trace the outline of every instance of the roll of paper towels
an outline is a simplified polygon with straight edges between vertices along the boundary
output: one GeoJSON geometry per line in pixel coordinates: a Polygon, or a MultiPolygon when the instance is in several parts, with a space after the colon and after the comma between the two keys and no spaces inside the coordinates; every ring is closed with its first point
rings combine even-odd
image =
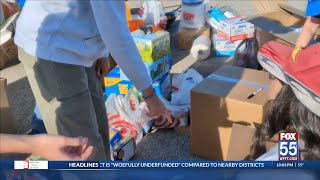
{"type": "Polygon", "coordinates": [[[194,40],[190,53],[192,56],[193,57],[198,60],[204,60],[208,58],[210,54],[211,50],[210,52],[211,43],[210,38],[206,35],[202,35],[200,36],[194,40]]]}

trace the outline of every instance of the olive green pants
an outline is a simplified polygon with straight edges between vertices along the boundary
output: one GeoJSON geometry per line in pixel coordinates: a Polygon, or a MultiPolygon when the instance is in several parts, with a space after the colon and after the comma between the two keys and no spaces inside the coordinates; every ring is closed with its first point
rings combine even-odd
{"type": "Polygon", "coordinates": [[[110,160],[109,136],[106,112],[101,83],[96,75],[95,64],[91,67],[86,67],[75,65],[64,64],[46,60],[32,56],[24,51],[23,49],[19,48],[18,51],[20,61],[23,63],[29,82],[37,103],[45,125],[46,129],[49,134],[57,134],[72,137],[77,137],[79,136],[88,137],[90,145],[94,146],[95,151],[92,156],[92,160],[110,160]]]}

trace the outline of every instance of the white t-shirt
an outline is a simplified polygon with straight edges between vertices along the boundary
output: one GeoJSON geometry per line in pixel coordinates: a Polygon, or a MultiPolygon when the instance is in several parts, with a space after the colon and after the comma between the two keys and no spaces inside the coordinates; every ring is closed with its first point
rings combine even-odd
{"type": "Polygon", "coordinates": [[[0,3],[0,11],[1,9],[0,14],[0,19],[1,17],[0,21],[0,24],[3,24],[5,20],[4,13],[2,5],[2,3],[0,3]]]}

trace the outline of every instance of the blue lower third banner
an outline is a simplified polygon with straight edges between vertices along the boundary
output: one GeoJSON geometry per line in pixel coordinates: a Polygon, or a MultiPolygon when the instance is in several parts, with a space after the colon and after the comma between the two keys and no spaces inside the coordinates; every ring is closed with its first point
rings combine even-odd
{"type": "Polygon", "coordinates": [[[82,180],[95,179],[99,180],[104,179],[139,179],[164,179],[166,180],[193,179],[234,180],[272,180],[281,180],[285,179],[296,180],[316,180],[320,179],[320,161],[271,162],[253,161],[188,161],[184,162],[178,161],[158,161],[136,161],[122,162],[100,161],[12,161],[0,161],[0,180],[18,180],[22,179],[29,180],[61,180],[82,180]]]}
{"type": "Polygon", "coordinates": [[[76,170],[88,170],[107,169],[111,170],[126,169],[307,169],[320,170],[320,161],[287,161],[289,162],[281,161],[184,161],[186,162],[178,161],[131,161],[125,162],[103,161],[0,161],[0,169],[41,169],[64,170],[69,170],[67,169],[76,170]]]}

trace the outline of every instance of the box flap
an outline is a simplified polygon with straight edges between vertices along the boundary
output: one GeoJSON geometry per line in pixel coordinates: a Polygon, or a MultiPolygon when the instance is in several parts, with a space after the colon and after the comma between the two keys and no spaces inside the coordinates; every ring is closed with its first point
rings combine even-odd
{"type": "Polygon", "coordinates": [[[288,4],[279,4],[279,7],[284,10],[288,12],[292,13],[299,16],[303,18],[307,18],[305,14],[305,12],[303,12],[303,11],[292,6],[288,4]]]}
{"type": "Polygon", "coordinates": [[[255,128],[244,126],[237,124],[233,124],[232,129],[229,145],[227,157],[227,160],[244,160],[244,159],[250,152],[250,148],[252,144],[252,141],[255,130],[255,128]]]}
{"type": "MultiPolygon", "coordinates": [[[[291,14],[279,8],[279,10],[273,12],[261,14],[246,18],[246,20],[250,22],[260,29],[267,33],[271,34],[280,39],[292,45],[294,45],[299,35],[299,33],[295,31],[291,28],[289,28],[293,26],[296,27],[302,27],[305,21],[305,19],[301,17],[294,16],[291,14]]],[[[271,40],[275,39],[270,37],[269,39],[271,40]]],[[[314,41],[311,42],[314,43],[314,41]]]]}
{"type": "Polygon", "coordinates": [[[212,96],[223,97],[227,99],[231,99],[249,103],[254,104],[263,105],[268,102],[268,98],[267,94],[269,90],[269,86],[271,81],[267,72],[260,71],[256,70],[237,67],[233,66],[225,65],[208,77],[192,90],[196,92],[206,94],[212,96]],[[264,89],[251,99],[247,99],[249,95],[255,92],[262,87],[264,89]]]}
{"type": "Polygon", "coordinates": [[[7,91],[6,86],[7,88],[7,82],[5,78],[0,78],[0,133],[3,133],[16,134],[17,132],[16,122],[12,113],[9,101],[7,94],[7,91]]]}

